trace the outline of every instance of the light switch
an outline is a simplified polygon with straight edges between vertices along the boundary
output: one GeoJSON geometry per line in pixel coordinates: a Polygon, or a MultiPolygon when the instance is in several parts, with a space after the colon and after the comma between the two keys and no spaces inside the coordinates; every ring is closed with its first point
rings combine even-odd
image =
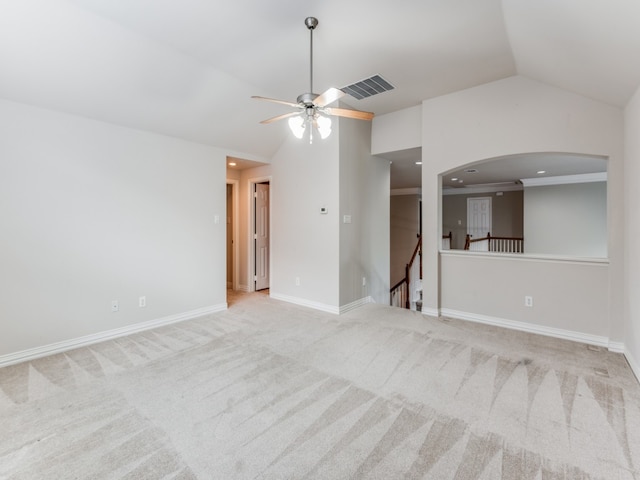
{"type": "Polygon", "coordinates": [[[351,215],[344,215],[343,218],[343,223],[348,224],[352,223],[351,222],[351,215]]]}

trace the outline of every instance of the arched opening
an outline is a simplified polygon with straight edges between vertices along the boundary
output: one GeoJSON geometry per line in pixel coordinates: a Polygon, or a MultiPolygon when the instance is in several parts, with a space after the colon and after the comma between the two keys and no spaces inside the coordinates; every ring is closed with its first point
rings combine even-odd
{"type": "Polygon", "coordinates": [[[442,195],[441,200],[443,249],[484,251],[596,258],[607,258],[607,159],[599,156],[565,153],[551,153],[546,152],[513,155],[483,160],[458,167],[441,174],[442,195]]]}

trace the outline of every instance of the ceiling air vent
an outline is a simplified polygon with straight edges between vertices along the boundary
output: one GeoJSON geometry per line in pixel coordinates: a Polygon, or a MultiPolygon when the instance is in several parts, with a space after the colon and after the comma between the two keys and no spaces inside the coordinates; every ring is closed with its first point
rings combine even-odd
{"type": "Polygon", "coordinates": [[[374,76],[344,87],[341,90],[359,100],[365,98],[396,88],[379,75],[374,75],[374,76]]]}

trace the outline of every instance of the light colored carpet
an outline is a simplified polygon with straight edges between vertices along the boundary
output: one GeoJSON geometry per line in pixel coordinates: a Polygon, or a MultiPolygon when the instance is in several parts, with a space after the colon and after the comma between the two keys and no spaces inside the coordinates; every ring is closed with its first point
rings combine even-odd
{"type": "Polygon", "coordinates": [[[418,313],[370,304],[339,317],[277,301],[259,293],[232,296],[229,311],[18,365],[0,369],[0,478],[13,479],[405,479],[640,479],[640,388],[622,356],[574,343],[452,320],[429,318],[418,313]]]}

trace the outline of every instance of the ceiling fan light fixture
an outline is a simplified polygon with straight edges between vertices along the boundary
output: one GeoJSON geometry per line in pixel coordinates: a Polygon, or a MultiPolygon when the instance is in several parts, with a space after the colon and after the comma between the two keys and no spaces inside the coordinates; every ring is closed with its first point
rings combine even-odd
{"type": "Polygon", "coordinates": [[[305,119],[301,116],[294,116],[289,118],[288,123],[290,129],[294,136],[299,139],[302,139],[305,131],[305,119]]]}
{"type": "Polygon", "coordinates": [[[327,107],[347,94],[339,89],[331,87],[320,95],[313,93],[313,32],[319,23],[315,17],[306,17],[305,23],[310,35],[310,87],[309,91],[298,96],[296,103],[259,96],[253,96],[252,98],[285,105],[298,109],[298,112],[285,113],[265,120],[259,123],[267,124],[287,118],[290,130],[298,138],[302,138],[308,125],[310,143],[312,143],[314,129],[317,129],[322,139],[327,138],[331,133],[331,120],[327,116],[337,116],[370,121],[374,117],[374,113],[350,109],[327,107]]]}
{"type": "Polygon", "coordinates": [[[316,120],[317,127],[320,135],[322,139],[326,139],[331,133],[332,122],[330,118],[326,116],[319,114],[316,120]]]}

